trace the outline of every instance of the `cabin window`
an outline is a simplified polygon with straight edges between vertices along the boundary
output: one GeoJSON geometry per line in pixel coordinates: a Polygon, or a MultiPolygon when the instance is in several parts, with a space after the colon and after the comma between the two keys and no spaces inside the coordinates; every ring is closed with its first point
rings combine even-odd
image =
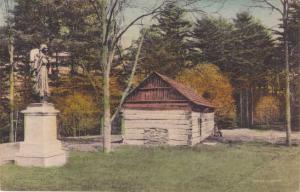
{"type": "Polygon", "coordinates": [[[200,134],[201,137],[202,135],[202,119],[200,118],[198,118],[198,127],[200,134]]]}

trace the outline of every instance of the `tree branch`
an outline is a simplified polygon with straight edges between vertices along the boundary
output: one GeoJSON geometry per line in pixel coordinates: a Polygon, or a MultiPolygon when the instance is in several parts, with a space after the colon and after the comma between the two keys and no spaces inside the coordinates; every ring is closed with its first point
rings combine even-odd
{"type": "Polygon", "coordinates": [[[95,3],[95,0],[89,0],[90,3],[93,7],[99,20],[100,21],[101,21],[101,17],[98,9],[95,3]]]}
{"type": "Polygon", "coordinates": [[[164,2],[161,4],[156,8],[150,12],[148,13],[146,13],[138,17],[129,23],[125,28],[125,29],[120,32],[117,36],[115,40],[112,45],[114,47],[120,39],[125,32],[133,25],[138,21],[143,18],[154,14],[159,12],[159,11],[163,6],[166,3],[164,2]]]}
{"type": "Polygon", "coordinates": [[[105,37],[105,41],[107,41],[109,32],[109,29],[111,25],[113,14],[116,7],[118,3],[118,0],[115,0],[113,5],[110,11],[108,21],[107,22],[106,33],[105,37]]]}
{"type": "Polygon", "coordinates": [[[283,15],[283,11],[279,8],[275,6],[275,5],[271,3],[267,0],[258,0],[260,1],[255,1],[257,2],[264,3],[268,5],[272,10],[276,10],[278,12],[282,15],[283,15]]]}
{"type": "MultiPolygon", "coordinates": [[[[100,95],[99,91],[91,75],[89,75],[91,74],[87,72],[86,74],[92,86],[93,87],[96,94],[96,97],[98,102],[97,103],[101,102],[99,101],[100,95]]],[[[81,63],[82,68],[86,71],[87,71],[85,64],[81,63]]]]}
{"type": "Polygon", "coordinates": [[[135,59],[131,73],[128,83],[128,84],[123,94],[120,102],[116,110],[111,119],[111,123],[114,120],[119,113],[122,106],[132,86],[132,82],[134,78],[135,73],[139,59],[140,54],[141,50],[147,30],[145,28],[145,31],[141,38],[140,43],[139,41],[138,49],[136,54],[135,59]]]}

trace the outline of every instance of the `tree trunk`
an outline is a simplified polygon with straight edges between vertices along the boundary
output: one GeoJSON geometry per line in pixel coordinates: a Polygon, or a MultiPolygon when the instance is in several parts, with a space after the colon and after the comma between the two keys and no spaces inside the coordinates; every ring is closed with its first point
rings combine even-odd
{"type": "Polygon", "coordinates": [[[141,38],[135,58],[135,60],[133,66],[128,83],[126,88],[123,94],[120,102],[118,107],[117,107],[116,111],[113,116],[111,120],[111,121],[115,121],[114,120],[120,111],[121,108],[123,103],[124,103],[125,99],[127,96],[130,90],[131,90],[132,84],[135,74],[138,62],[139,57],[141,50],[144,39],[144,37],[146,33],[146,31],[145,31],[141,38]]]}
{"type": "Polygon", "coordinates": [[[249,90],[250,89],[246,88],[246,120],[245,118],[246,122],[245,123],[247,128],[249,128],[249,90]]]}
{"type": "Polygon", "coordinates": [[[243,127],[243,91],[241,88],[240,93],[240,105],[239,103],[240,107],[240,127],[243,127]]]}
{"type": "Polygon", "coordinates": [[[103,152],[107,153],[111,152],[111,121],[110,116],[111,118],[110,103],[110,70],[113,59],[114,53],[114,48],[112,48],[112,44],[111,44],[113,40],[109,34],[110,32],[108,26],[112,23],[108,23],[107,17],[108,1],[104,0],[100,3],[102,3],[101,17],[102,31],[102,44],[101,59],[101,63],[103,74],[103,86],[102,84],[103,92],[103,152]]]}
{"type": "Polygon", "coordinates": [[[287,35],[288,19],[288,0],[287,0],[284,2],[283,11],[283,21],[284,39],[284,51],[285,63],[286,85],[286,96],[285,94],[286,106],[286,144],[289,146],[291,146],[291,115],[290,96],[290,81],[289,62],[289,52],[287,35]]]}
{"type": "MultiPolygon", "coordinates": [[[[295,89],[296,95],[296,110],[295,125],[296,127],[295,128],[298,132],[300,129],[300,62],[298,59],[297,64],[297,70],[296,87],[296,91],[295,89]]],[[[300,44],[298,44],[297,49],[297,53],[295,53],[300,55],[300,44]]]]}
{"type": "Polygon", "coordinates": [[[296,110],[295,125],[295,127],[296,125],[295,130],[298,130],[299,132],[300,128],[300,66],[298,66],[298,77],[296,83],[296,110]]]}
{"type": "Polygon", "coordinates": [[[18,129],[19,115],[19,110],[17,110],[16,113],[16,121],[15,125],[14,138],[14,142],[17,142],[18,133],[18,129]]]}
{"type": "Polygon", "coordinates": [[[75,126],[75,122],[74,117],[72,117],[73,127],[73,137],[76,137],[77,135],[77,127],[75,126]]]}
{"type": "Polygon", "coordinates": [[[103,122],[104,120],[103,144],[103,151],[107,153],[109,153],[111,150],[111,129],[110,110],[110,100],[109,81],[110,80],[109,73],[109,66],[108,68],[107,63],[108,47],[106,46],[103,47],[102,56],[102,62],[104,65],[103,70],[103,103],[104,117],[103,122]]]}
{"type": "Polygon", "coordinates": [[[254,90],[255,86],[252,86],[251,89],[251,113],[250,126],[253,127],[254,123],[254,90]]]}
{"type": "Polygon", "coordinates": [[[13,57],[14,53],[14,49],[13,42],[11,34],[9,34],[9,55],[11,68],[10,73],[10,90],[9,94],[10,106],[10,129],[9,138],[10,142],[14,142],[15,141],[14,136],[14,59],[13,57]]]}

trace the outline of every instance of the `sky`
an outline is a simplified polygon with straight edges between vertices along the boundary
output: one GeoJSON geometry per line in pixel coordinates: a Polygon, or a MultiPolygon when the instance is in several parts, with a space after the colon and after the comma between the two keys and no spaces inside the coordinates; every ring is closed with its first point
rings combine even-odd
{"type": "MultiPolygon", "coordinates": [[[[221,16],[229,19],[233,19],[238,12],[248,11],[265,25],[269,28],[274,28],[278,27],[280,15],[274,11],[267,9],[249,7],[254,5],[253,2],[255,0],[202,0],[195,6],[205,11],[207,15],[216,16],[221,16]],[[225,1],[225,3],[220,3],[220,1],[225,1]]],[[[144,9],[150,9],[157,6],[163,0],[129,0],[130,5],[134,5],[136,8],[127,8],[124,13],[123,18],[124,26],[141,14],[145,13],[144,9]]],[[[131,41],[137,39],[139,35],[140,25],[138,25],[130,28],[127,32],[122,39],[122,44],[126,47],[131,44],[131,41]]],[[[3,4],[4,0],[0,0],[0,25],[3,25],[5,16],[4,11],[4,6],[3,4]]],[[[191,20],[195,20],[195,18],[200,18],[204,14],[190,14],[186,17],[191,20]]],[[[143,22],[146,26],[151,24],[150,18],[144,18],[143,22]]],[[[279,0],[272,0],[272,2],[279,2],[279,0]]],[[[14,0],[10,0],[11,2],[14,0]]]]}
{"type": "MultiPolygon", "coordinates": [[[[262,24],[269,28],[276,28],[278,27],[280,15],[276,12],[269,9],[265,9],[254,7],[253,0],[224,0],[225,1],[220,0],[202,0],[196,7],[200,8],[205,11],[207,15],[219,17],[220,16],[231,20],[235,17],[237,13],[245,11],[249,12],[258,19],[262,22],[262,24]],[[225,4],[219,2],[225,2],[225,4]]],[[[125,24],[145,12],[140,9],[140,7],[153,7],[158,2],[162,2],[159,0],[131,0],[132,3],[136,3],[137,8],[128,9],[128,10],[124,15],[125,21],[124,22],[125,24]]],[[[130,45],[131,41],[137,39],[139,32],[140,26],[133,26],[125,35],[122,40],[124,46],[130,45]]],[[[189,20],[195,20],[195,18],[200,18],[204,14],[188,15],[189,20]]],[[[149,19],[144,20],[145,25],[149,25],[149,19]]],[[[271,1],[279,3],[279,0],[273,0],[271,1]]]]}

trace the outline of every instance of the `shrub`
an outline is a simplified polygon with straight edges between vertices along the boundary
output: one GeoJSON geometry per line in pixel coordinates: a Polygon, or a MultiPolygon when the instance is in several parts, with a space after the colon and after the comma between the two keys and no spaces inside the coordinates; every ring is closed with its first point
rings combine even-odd
{"type": "Polygon", "coordinates": [[[8,111],[5,111],[4,105],[3,107],[1,102],[0,104],[0,143],[8,142],[9,136],[9,116],[7,112],[8,111]]]}
{"type": "Polygon", "coordinates": [[[236,113],[236,108],[233,96],[233,88],[227,76],[223,74],[217,66],[212,64],[200,64],[195,67],[190,69],[185,69],[177,76],[177,80],[190,87],[205,98],[212,102],[216,107],[216,119],[219,127],[226,128],[234,125],[235,121],[236,113]]]}
{"type": "Polygon", "coordinates": [[[74,93],[73,95],[69,95],[65,97],[61,98],[56,101],[56,106],[60,111],[60,125],[63,135],[71,135],[75,136],[82,135],[86,135],[88,130],[93,129],[98,126],[100,122],[99,116],[99,108],[95,103],[92,96],[86,94],[80,93],[74,93]]]}
{"type": "Polygon", "coordinates": [[[267,124],[269,127],[270,122],[278,121],[280,117],[280,103],[278,98],[274,96],[264,96],[260,98],[255,108],[255,122],[258,123],[263,124],[267,124]]]}

